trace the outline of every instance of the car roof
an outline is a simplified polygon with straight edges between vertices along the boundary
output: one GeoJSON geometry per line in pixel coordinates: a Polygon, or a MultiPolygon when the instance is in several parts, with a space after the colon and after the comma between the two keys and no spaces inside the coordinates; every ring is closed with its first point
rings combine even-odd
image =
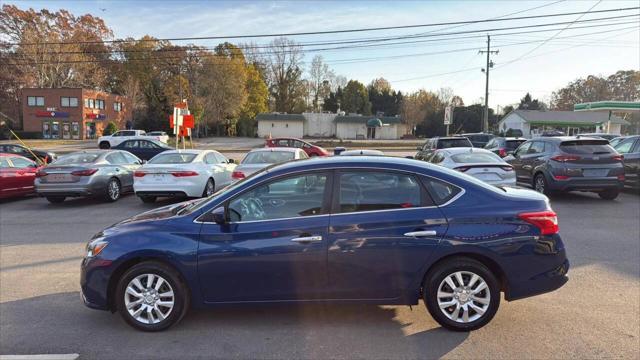
{"type": "Polygon", "coordinates": [[[175,153],[188,154],[193,154],[197,155],[203,153],[207,151],[213,151],[215,150],[210,150],[190,149],[179,149],[177,150],[168,150],[161,153],[162,154],[171,154],[175,153]]]}
{"type": "Polygon", "coordinates": [[[291,152],[304,151],[302,150],[297,148],[281,147],[266,147],[262,148],[259,148],[253,149],[249,152],[276,152],[274,151],[283,152],[291,152]]]}
{"type": "Polygon", "coordinates": [[[434,137],[434,139],[441,140],[457,140],[463,138],[465,138],[465,136],[461,134],[461,135],[456,136],[452,136],[434,137]]]}
{"type": "Polygon", "coordinates": [[[449,154],[452,155],[463,153],[489,153],[493,154],[494,153],[490,151],[482,148],[476,147],[455,147],[457,148],[453,148],[439,149],[438,152],[444,152],[449,154]]]}

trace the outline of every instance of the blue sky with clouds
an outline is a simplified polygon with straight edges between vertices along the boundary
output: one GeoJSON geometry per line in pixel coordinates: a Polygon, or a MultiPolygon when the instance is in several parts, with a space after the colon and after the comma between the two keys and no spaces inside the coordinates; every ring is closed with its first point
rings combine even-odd
{"type": "MultiPolygon", "coordinates": [[[[541,1],[236,1],[5,1],[23,8],[66,9],[77,15],[87,13],[102,17],[113,30],[116,37],[139,37],[146,34],[162,38],[300,32],[434,23],[495,18],[534,7],[540,8],[512,16],[522,16],[581,11],[586,11],[595,5],[594,10],[639,6],[639,1],[564,1],[546,0],[541,1]]],[[[528,89],[536,97],[548,101],[551,93],[574,79],[592,74],[608,75],[618,70],[640,69],[640,42],[639,17],[607,21],[612,26],[574,29],[588,24],[575,24],[562,31],[566,24],[553,27],[555,31],[497,36],[492,39],[492,47],[500,52],[493,57],[495,64],[490,81],[490,106],[516,103],[528,89]]],[[[486,46],[486,38],[479,37],[365,48],[352,48],[319,52],[336,73],[368,83],[375,77],[389,79],[396,90],[411,91],[423,88],[434,91],[441,87],[450,87],[468,103],[478,102],[484,95],[484,75],[480,70],[486,58],[477,51],[486,46]]],[[[432,32],[455,32],[576,20],[580,15],[572,16],[468,25],[451,28],[445,26],[335,35],[295,37],[299,42],[328,41],[367,37],[404,35],[432,32]]],[[[193,41],[198,45],[215,46],[220,40],[193,41]]],[[[610,13],[584,15],[581,20],[615,15],[610,13]]],[[[308,63],[316,53],[307,53],[304,58],[308,63]]],[[[253,40],[259,44],[267,43],[269,38],[253,40]]],[[[456,36],[483,35],[479,33],[456,36]]],[[[625,14],[639,14],[637,10],[625,14]]]]}

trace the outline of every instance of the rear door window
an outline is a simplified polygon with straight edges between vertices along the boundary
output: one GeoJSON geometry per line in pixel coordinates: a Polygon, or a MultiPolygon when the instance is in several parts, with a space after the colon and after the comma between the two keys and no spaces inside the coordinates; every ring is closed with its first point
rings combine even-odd
{"type": "Polygon", "coordinates": [[[123,145],[124,148],[138,148],[138,141],[126,141],[123,145]]]}
{"type": "Polygon", "coordinates": [[[438,205],[443,205],[450,201],[457,195],[462,191],[459,187],[435,178],[429,177],[422,177],[423,181],[434,203],[438,205]]]}
{"type": "Polygon", "coordinates": [[[623,154],[629,153],[633,147],[635,141],[634,137],[629,139],[625,140],[616,145],[615,149],[618,153],[623,154]]]}
{"type": "Polygon", "coordinates": [[[339,181],[340,187],[338,197],[337,212],[344,213],[421,207],[425,202],[425,197],[423,197],[420,184],[413,175],[392,172],[374,171],[355,171],[353,172],[341,172],[339,181]]]}
{"type": "Polygon", "coordinates": [[[609,144],[607,140],[572,140],[570,141],[565,141],[561,143],[560,148],[564,153],[579,154],[585,155],[592,154],[607,154],[612,153],[615,151],[609,144]]]}

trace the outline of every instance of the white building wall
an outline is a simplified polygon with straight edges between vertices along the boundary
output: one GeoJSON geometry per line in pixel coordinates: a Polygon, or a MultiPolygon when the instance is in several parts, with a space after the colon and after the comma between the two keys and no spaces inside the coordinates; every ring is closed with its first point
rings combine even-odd
{"type": "Polygon", "coordinates": [[[312,137],[332,137],[336,135],[336,129],[334,121],[336,114],[328,113],[302,113],[306,120],[304,126],[304,135],[312,137]]]}
{"type": "Polygon", "coordinates": [[[303,121],[286,121],[278,120],[274,121],[268,120],[259,120],[258,123],[258,136],[265,138],[269,136],[273,138],[282,137],[287,137],[302,138],[304,133],[303,121]]]}
{"type": "Polygon", "coordinates": [[[510,113],[504,118],[499,122],[499,130],[505,132],[509,130],[507,129],[521,130],[523,134],[523,137],[527,138],[531,137],[529,124],[522,118],[518,115],[514,113],[510,113]]]}
{"type": "Polygon", "coordinates": [[[398,125],[394,124],[392,125],[384,126],[377,128],[376,129],[376,139],[385,139],[390,140],[397,139],[398,131],[397,126],[398,125]]]}
{"type": "Polygon", "coordinates": [[[342,139],[347,139],[366,138],[367,133],[367,129],[365,124],[355,123],[343,123],[341,122],[336,124],[336,137],[342,139]]]}

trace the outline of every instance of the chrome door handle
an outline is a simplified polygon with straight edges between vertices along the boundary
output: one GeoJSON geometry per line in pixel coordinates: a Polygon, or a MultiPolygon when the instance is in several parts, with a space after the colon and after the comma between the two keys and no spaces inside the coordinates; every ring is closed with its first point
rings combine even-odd
{"type": "Polygon", "coordinates": [[[422,237],[433,236],[437,235],[437,232],[434,230],[427,230],[425,231],[420,231],[408,232],[404,234],[404,236],[411,237],[422,237]]]}
{"type": "Polygon", "coordinates": [[[310,236],[306,237],[299,237],[291,239],[292,242],[303,243],[318,242],[322,241],[322,236],[310,236]]]}

